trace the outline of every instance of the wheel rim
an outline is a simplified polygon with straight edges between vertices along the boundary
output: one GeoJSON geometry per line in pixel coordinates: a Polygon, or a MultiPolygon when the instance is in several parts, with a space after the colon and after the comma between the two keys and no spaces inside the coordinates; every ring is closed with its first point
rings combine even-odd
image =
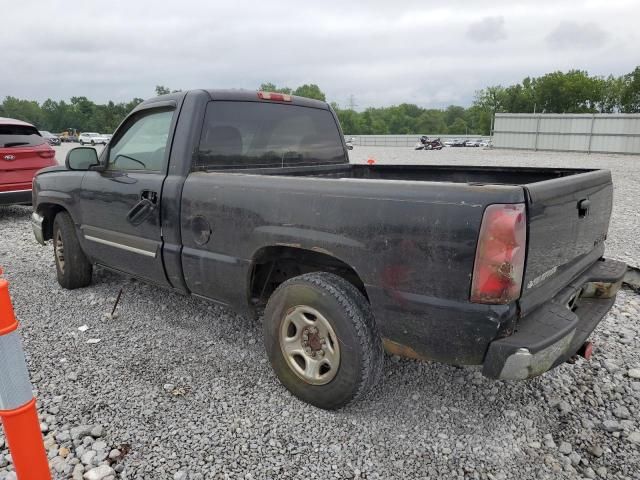
{"type": "Polygon", "coordinates": [[[57,264],[59,269],[61,273],[64,273],[65,262],[64,255],[64,244],[62,238],[61,232],[59,229],[56,234],[54,250],[57,264]]]}
{"type": "Polygon", "coordinates": [[[280,333],[280,344],[283,355],[288,365],[297,376],[307,383],[314,385],[323,385],[329,383],[337,374],[340,364],[340,348],[337,337],[331,324],[320,312],[306,305],[301,305],[292,308],[287,313],[281,324],[280,333]]]}

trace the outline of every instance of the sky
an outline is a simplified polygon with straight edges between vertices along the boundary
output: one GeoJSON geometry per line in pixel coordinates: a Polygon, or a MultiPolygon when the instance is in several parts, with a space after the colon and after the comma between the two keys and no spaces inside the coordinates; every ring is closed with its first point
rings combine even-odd
{"type": "Polygon", "coordinates": [[[640,0],[439,0],[297,1],[263,2],[244,0],[221,2],[217,0],[121,0],[69,2],[42,0],[2,1],[0,38],[0,100],[8,95],[40,101],[85,96],[99,103],[153,97],[156,84],[176,89],[205,88],[240,88],[256,90],[263,81],[293,87],[306,83],[317,83],[330,100],[347,107],[352,94],[358,111],[371,106],[385,106],[407,102],[426,107],[441,107],[451,104],[470,105],[477,90],[493,84],[508,85],[555,70],[581,69],[599,75],[628,73],[640,64],[640,0]]]}

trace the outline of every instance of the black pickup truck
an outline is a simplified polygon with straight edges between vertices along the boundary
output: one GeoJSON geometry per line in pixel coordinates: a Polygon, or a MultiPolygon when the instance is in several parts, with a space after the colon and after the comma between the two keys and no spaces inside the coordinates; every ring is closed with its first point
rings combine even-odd
{"type": "Polygon", "coordinates": [[[347,148],[336,115],[325,102],[265,92],[194,90],[145,100],[125,119],[99,157],[93,148],[76,148],[68,153],[66,165],[42,170],[34,180],[32,224],[39,243],[52,239],[59,283],[69,289],[89,286],[95,264],[186,294],[202,297],[263,319],[265,348],[276,374],[293,395],[322,408],[340,408],[371,388],[380,377],[385,350],[401,355],[450,363],[481,365],[486,377],[521,380],[541,374],[575,355],[613,304],[625,271],[625,264],[603,258],[614,190],[609,170],[349,164],[347,148]]]}

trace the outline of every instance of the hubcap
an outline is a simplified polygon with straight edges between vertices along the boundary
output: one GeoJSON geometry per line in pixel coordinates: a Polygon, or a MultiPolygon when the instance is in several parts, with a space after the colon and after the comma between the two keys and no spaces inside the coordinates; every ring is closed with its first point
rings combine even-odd
{"type": "Polygon", "coordinates": [[[55,240],[55,245],[54,247],[56,260],[61,273],[64,273],[65,260],[64,253],[64,246],[60,230],[58,230],[55,240]]]}
{"type": "Polygon", "coordinates": [[[288,365],[298,377],[310,384],[317,385],[324,385],[331,381],[337,373],[340,365],[340,349],[336,334],[328,320],[318,311],[308,306],[301,305],[294,307],[288,311],[282,322],[280,330],[280,344],[283,355],[288,365]]]}

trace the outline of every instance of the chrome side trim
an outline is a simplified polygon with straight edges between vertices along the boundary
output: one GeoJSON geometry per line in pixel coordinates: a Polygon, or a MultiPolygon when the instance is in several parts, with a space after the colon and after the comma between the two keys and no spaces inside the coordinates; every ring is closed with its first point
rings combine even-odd
{"type": "Polygon", "coordinates": [[[134,247],[92,236],[88,235],[84,235],[84,238],[87,240],[117,248],[134,253],[155,258],[157,254],[157,250],[155,251],[144,250],[139,248],[134,247]]]}
{"type": "Polygon", "coordinates": [[[0,192],[0,194],[10,194],[21,193],[32,192],[32,189],[25,189],[23,190],[12,190],[4,191],[0,192]]]}

